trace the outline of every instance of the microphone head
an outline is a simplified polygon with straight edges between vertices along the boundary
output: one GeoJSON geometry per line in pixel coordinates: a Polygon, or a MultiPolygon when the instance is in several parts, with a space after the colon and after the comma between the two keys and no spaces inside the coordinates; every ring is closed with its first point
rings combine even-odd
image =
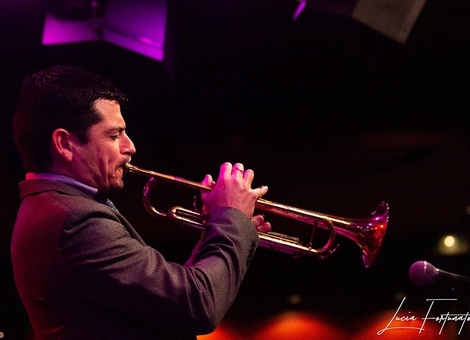
{"type": "Polygon", "coordinates": [[[433,265],[428,262],[424,261],[417,261],[410,267],[409,272],[409,277],[413,283],[419,286],[427,286],[435,283],[437,279],[438,275],[438,270],[433,265]]]}

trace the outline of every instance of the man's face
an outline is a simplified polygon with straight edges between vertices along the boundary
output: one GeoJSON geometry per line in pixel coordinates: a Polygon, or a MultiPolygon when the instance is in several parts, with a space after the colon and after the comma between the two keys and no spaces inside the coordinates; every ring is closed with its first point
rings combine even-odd
{"type": "Polygon", "coordinates": [[[115,101],[102,99],[95,102],[94,108],[102,115],[102,121],[92,126],[89,131],[88,143],[84,144],[78,144],[77,152],[74,152],[75,163],[79,178],[83,182],[91,186],[98,188],[99,192],[106,192],[110,189],[120,189],[124,186],[123,179],[123,165],[130,161],[131,156],[136,152],[133,142],[127,135],[125,131],[126,125],[120,111],[120,105],[115,101]]]}

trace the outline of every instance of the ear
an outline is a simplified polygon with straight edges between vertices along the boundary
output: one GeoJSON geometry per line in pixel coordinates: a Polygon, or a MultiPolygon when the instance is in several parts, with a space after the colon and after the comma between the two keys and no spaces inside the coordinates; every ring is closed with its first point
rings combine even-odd
{"type": "Polygon", "coordinates": [[[70,162],[73,157],[73,136],[67,130],[60,128],[53,131],[52,136],[52,140],[51,147],[53,152],[62,160],[70,162]]]}

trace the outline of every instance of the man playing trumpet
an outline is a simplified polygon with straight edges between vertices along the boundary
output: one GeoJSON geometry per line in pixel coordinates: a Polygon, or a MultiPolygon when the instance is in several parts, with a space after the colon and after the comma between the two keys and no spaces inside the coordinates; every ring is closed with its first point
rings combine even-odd
{"type": "Polygon", "coordinates": [[[258,243],[258,231],[267,232],[272,228],[261,216],[253,216],[256,201],[268,191],[266,187],[252,189],[253,171],[244,169],[242,164],[223,163],[216,183],[208,174],[201,183],[213,189],[201,194],[203,204],[209,216],[203,236],[184,265],[169,262],[156,250],[146,244],[131,225],[104,197],[108,191],[123,188],[124,165],[129,162],[136,149],[127,132],[121,109],[126,97],[112,83],[98,75],[73,66],[55,66],[38,72],[26,78],[20,92],[14,119],[15,141],[26,171],[26,179],[19,184],[21,201],[11,243],[11,253],[15,280],[19,294],[29,316],[35,337],[39,339],[172,339],[191,338],[214,330],[234,300],[258,243]]]}

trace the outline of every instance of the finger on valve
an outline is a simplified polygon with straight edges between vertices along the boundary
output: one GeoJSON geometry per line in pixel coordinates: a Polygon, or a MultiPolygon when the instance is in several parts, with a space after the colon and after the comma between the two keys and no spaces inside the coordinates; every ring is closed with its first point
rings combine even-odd
{"type": "Polygon", "coordinates": [[[270,223],[265,221],[265,219],[264,215],[256,215],[251,218],[251,220],[252,222],[259,232],[268,232],[272,230],[271,225],[270,223]]]}

